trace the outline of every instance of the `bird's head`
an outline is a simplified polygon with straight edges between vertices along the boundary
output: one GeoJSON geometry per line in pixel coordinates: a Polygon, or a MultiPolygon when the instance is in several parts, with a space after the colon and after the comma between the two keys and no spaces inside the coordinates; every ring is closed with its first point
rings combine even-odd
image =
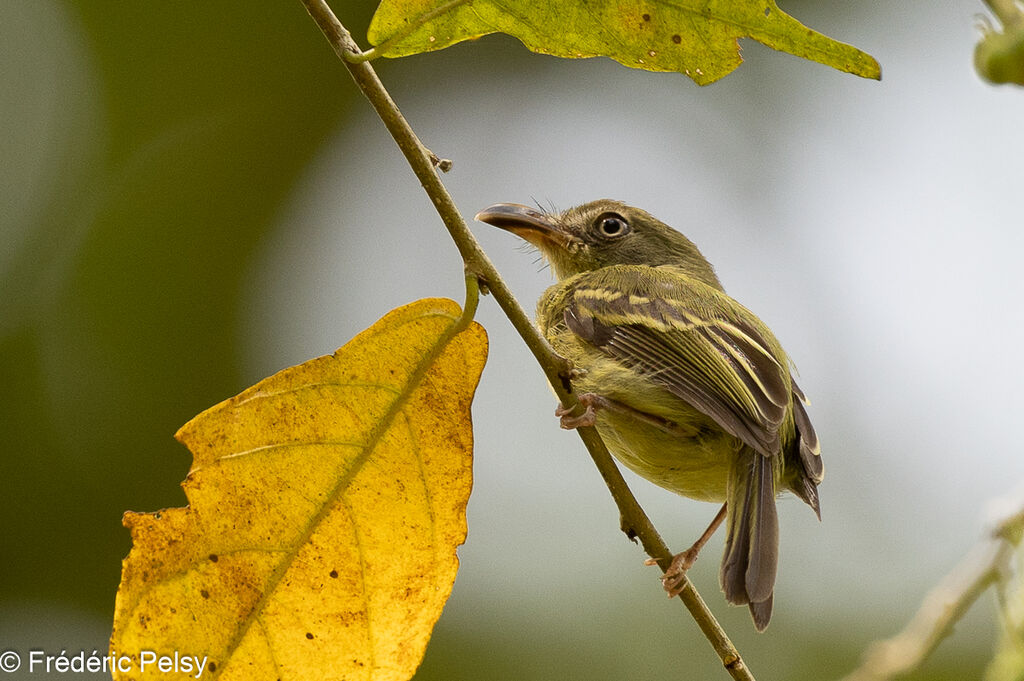
{"type": "Polygon", "coordinates": [[[559,279],[613,265],[678,266],[691,276],[721,290],[721,286],[711,266],[689,239],[643,210],[613,200],[601,199],[559,213],[546,211],[518,204],[501,203],[488,207],[476,215],[476,220],[510,231],[538,248],[559,279]]]}

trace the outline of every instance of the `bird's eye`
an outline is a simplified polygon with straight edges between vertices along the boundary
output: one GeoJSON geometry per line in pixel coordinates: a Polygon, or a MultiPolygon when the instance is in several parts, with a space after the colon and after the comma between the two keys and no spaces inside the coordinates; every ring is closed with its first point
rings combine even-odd
{"type": "Polygon", "coordinates": [[[605,237],[619,237],[625,235],[629,230],[629,226],[626,220],[622,216],[615,213],[605,213],[597,218],[595,225],[600,234],[605,237]]]}

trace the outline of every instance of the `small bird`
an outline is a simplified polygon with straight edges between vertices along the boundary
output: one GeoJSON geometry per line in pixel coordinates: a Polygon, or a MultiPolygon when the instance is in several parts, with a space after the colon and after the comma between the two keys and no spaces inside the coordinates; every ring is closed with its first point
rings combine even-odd
{"type": "Polygon", "coordinates": [[[788,357],[768,327],[724,291],[711,265],[688,238],[640,209],[612,200],[598,200],[557,214],[517,204],[495,204],[475,215],[477,220],[510,231],[539,249],[558,280],[537,302],[537,323],[555,351],[571,362],[573,391],[587,411],[575,418],[562,405],[556,412],[565,428],[594,425],[612,453],[624,465],[655,484],[689,498],[724,504],[713,522],[691,548],[676,556],[662,580],[671,597],[682,591],[685,573],[723,519],[727,533],[719,580],[729,603],[748,606],[756,629],[763,632],[771,618],[778,557],[776,497],[787,489],[808,504],[820,519],[818,487],[824,472],[818,440],[804,407],[807,400],[792,378],[788,357]]]}

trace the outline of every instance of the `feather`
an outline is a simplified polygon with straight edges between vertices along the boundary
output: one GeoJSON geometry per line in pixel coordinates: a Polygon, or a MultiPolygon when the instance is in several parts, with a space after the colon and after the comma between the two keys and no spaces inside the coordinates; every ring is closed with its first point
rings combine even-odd
{"type": "MultiPolygon", "coordinates": [[[[794,422],[796,434],[796,443],[795,447],[798,469],[798,474],[795,480],[791,480],[789,487],[793,492],[813,509],[820,521],[821,517],[820,504],[817,486],[824,479],[824,467],[820,452],[820,445],[815,431],[805,410],[806,398],[794,381],[793,384],[794,404],[794,422]]],[[[791,453],[787,453],[787,467],[792,459],[791,453]]]]}
{"type": "MultiPolygon", "coordinates": [[[[777,455],[781,449],[781,429],[792,401],[789,374],[783,367],[784,357],[777,358],[768,348],[773,346],[753,324],[743,319],[721,319],[697,312],[710,305],[688,305],[678,289],[676,297],[654,297],[680,278],[639,280],[628,295],[597,283],[578,285],[564,314],[565,325],[577,336],[648,377],[714,420],[726,431],[765,456],[777,455]]],[[[707,296],[725,295],[706,287],[707,296]]]]}
{"type": "MultiPolygon", "coordinates": [[[[820,453],[820,446],[816,432],[811,424],[805,409],[803,400],[798,399],[794,401],[794,422],[799,441],[798,453],[804,471],[807,477],[815,483],[820,483],[824,477],[824,468],[820,453]]],[[[802,397],[802,393],[796,389],[793,394],[798,398],[802,397]]]]}
{"type": "Polygon", "coordinates": [[[771,615],[773,594],[778,562],[778,521],[775,504],[772,460],[747,450],[741,456],[731,475],[727,519],[729,530],[720,571],[720,581],[728,602],[739,605],[748,604],[756,626],[759,631],[765,628],[771,615]]]}

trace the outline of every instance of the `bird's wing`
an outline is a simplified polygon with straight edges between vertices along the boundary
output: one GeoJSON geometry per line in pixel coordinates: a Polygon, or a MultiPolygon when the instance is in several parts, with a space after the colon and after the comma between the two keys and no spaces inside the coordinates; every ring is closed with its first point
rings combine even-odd
{"type": "Polygon", "coordinates": [[[629,278],[629,292],[607,285],[609,275],[581,279],[563,315],[568,328],[580,338],[646,376],[717,422],[723,429],[767,457],[781,452],[780,430],[791,402],[792,388],[785,357],[773,342],[753,315],[737,305],[730,307],[735,311],[718,313],[722,306],[714,304],[714,297],[726,295],[685,277],[648,268],[647,276],[629,278]]]}

